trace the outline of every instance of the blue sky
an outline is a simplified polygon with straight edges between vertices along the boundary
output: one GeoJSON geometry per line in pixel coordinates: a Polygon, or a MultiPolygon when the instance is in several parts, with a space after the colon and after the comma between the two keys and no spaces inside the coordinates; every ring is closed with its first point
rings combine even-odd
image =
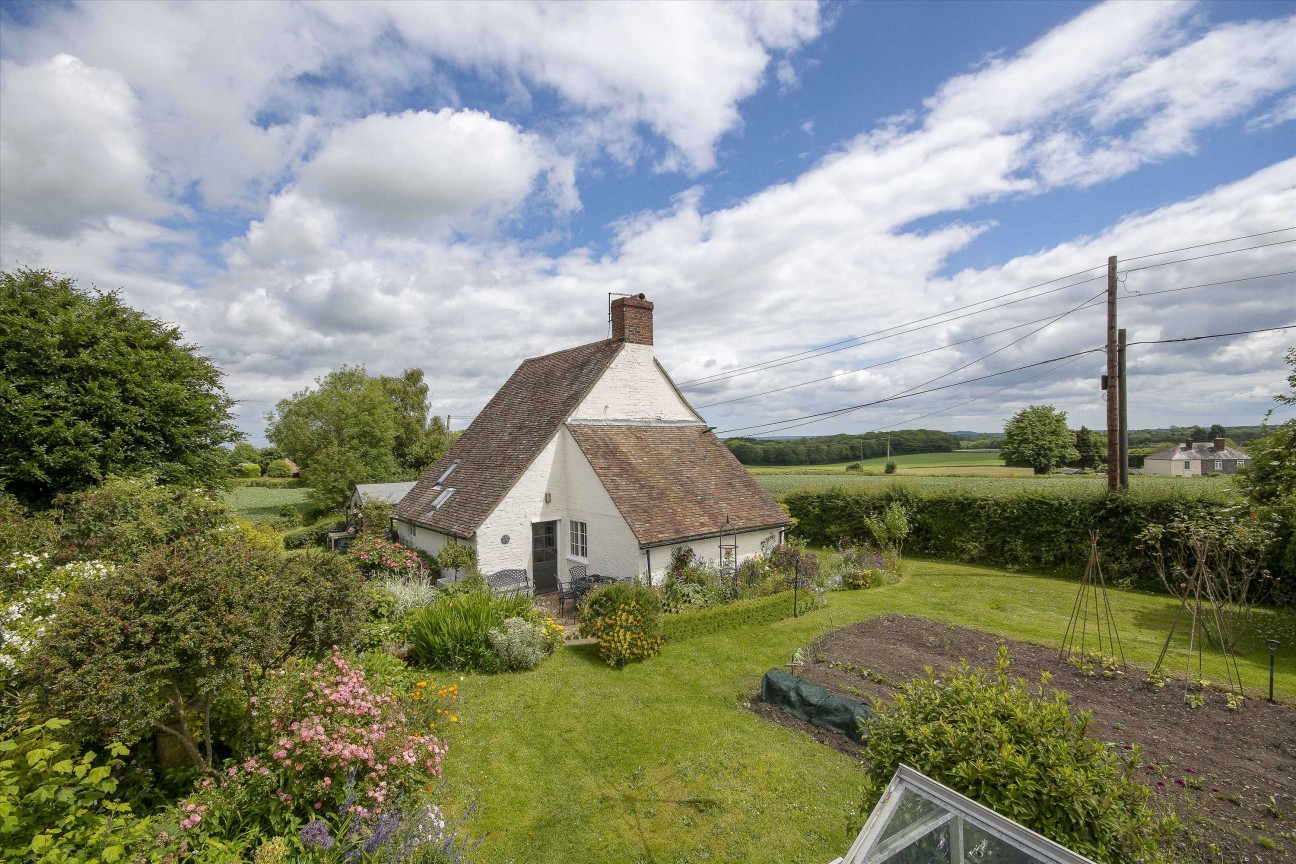
{"type": "MultiPolygon", "coordinates": [[[[928,316],[1121,258],[1265,232],[1268,243],[1295,239],[1296,175],[1296,3],[815,3],[173,4],[169,3],[17,4],[0,2],[0,265],[46,267],[123,293],[130,302],[178,325],[225,369],[243,429],[258,442],[271,405],[345,362],[386,373],[422,366],[439,413],[470,418],[521,359],[603,337],[607,292],[644,292],[657,303],[657,354],[680,382],[715,376],[686,390],[721,431],[784,421],[898,394],[966,364],[947,384],[1091,347],[1101,341],[1101,311],[1081,310],[1014,345],[1036,319],[1065,312],[1098,289],[1086,285],[902,335],[732,378],[733,370],[928,316]],[[1021,324],[1022,328],[881,367],[873,364],[1021,324]]],[[[1230,255],[1130,273],[1121,317],[1134,339],[1151,340],[1296,323],[1296,282],[1283,272],[1296,270],[1296,242],[1240,252],[1257,239],[1203,247],[1230,255]],[[1267,278],[1154,295],[1150,292],[1254,275],[1267,278]]],[[[1293,331],[1146,348],[1131,357],[1133,425],[1258,422],[1281,387],[1293,331]]],[[[1073,424],[1102,425],[1097,357],[1060,368],[1017,372],[792,428],[807,434],[880,428],[936,411],[922,426],[995,430],[1018,408],[1047,401],[1068,411],[1073,424]]]]}

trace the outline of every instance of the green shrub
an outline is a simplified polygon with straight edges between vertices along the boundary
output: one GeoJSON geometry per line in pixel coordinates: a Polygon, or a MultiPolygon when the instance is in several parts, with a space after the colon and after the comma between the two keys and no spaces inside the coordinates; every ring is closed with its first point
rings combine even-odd
{"type": "Polygon", "coordinates": [[[127,849],[151,836],[149,819],[136,817],[128,804],[114,798],[118,782],[112,775],[124,765],[119,757],[129,753],[120,743],[110,746],[110,759],[99,763],[94,752],[77,752],[55,736],[70,723],[63,719],[49,719],[45,723],[0,737],[0,861],[37,862],[41,864],[128,861],[127,849]]]}
{"type": "Polygon", "coordinates": [[[283,543],[285,549],[321,548],[325,546],[329,532],[342,530],[345,526],[336,516],[329,515],[312,524],[289,531],[284,534],[283,543]]]}
{"type": "Polygon", "coordinates": [[[413,611],[407,619],[413,659],[421,665],[441,669],[499,671],[503,666],[491,643],[490,630],[501,626],[505,620],[515,617],[525,617],[533,606],[530,597],[502,597],[489,591],[476,590],[459,592],[447,596],[439,595],[433,603],[413,611]]]}
{"type": "Polygon", "coordinates": [[[242,478],[260,478],[262,474],[260,466],[255,463],[244,463],[237,466],[235,470],[237,475],[242,478]]]}
{"type": "Polygon", "coordinates": [[[492,628],[489,632],[490,642],[505,671],[521,671],[535,668],[548,653],[544,626],[521,617],[507,618],[498,628],[492,628]]]}
{"type": "MultiPolygon", "coordinates": [[[[662,616],[661,635],[663,642],[676,642],[742,627],[769,624],[793,616],[793,592],[785,591],[779,594],[734,602],[730,604],[684,611],[662,616]]],[[[796,593],[798,615],[815,609],[816,601],[814,591],[804,590],[796,593]]]]}
{"type": "Polygon", "coordinates": [[[890,475],[896,474],[897,468],[897,464],[893,461],[888,461],[885,465],[884,470],[885,474],[890,475]]]}
{"type": "Polygon", "coordinates": [[[903,763],[1087,857],[1110,864],[1156,858],[1158,829],[1148,811],[1149,791],[1130,776],[1139,751],[1117,751],[1087,734],[1088,713],[1072,714],[1065,693],[1047,691],[1048,675],[1044,673],[1037,691],[1028,690],[1024,679],[1010,677],[1008,651],[1002,648],[993,669],[971,668],[965,661],[940,677],[932,674],[904,685],[890,700],[876,704],[874,715],[864,722],[863,760],[869,774],[858,816],[861,820],[875,804],[888,780],[903,763]]]}
{"type": "Polygon", "coordinates": [[[863,465],[859,462],[853,462],[845,466],[845,473],[863,473],[863,465]]]}
{"type": "Polygon", "coordinates": [[[474,569],[477,564],[476,550],[472,547],[455,543],[449,543],[438,552],[435,557],[438,568],[442,570],[455,570],[474,569]]]}
{"type": "Polygon", "coordinates": [[[228,540],[183,543],[156,549],[134,564],[117,568],[111,578],[83,581],[64,598],[26,665],[40,709],[74,721],[73,731],[81,738],[132,743],[149,734],[159,734],[180,745],[194,766],[210,771],[216,742],[207,734],[218,699],[230,691],[251,686],[261,672],[278,668],[289,655],[318,653],[333,645],[355,645],[366,613],[362,578],[340,556],[318,553],[293,556],[252,543],[232,532],[228,540]]]}
{"type": "Polygon", "coordinates": [[[265,476],[272,478],[289,478],[293,476],[292,468],[286,460],[282,459],[278,459],[269,463],[266,469],[265,476]]]}
{"type": "Polygon", "coordinates": [[[660,653],[662,638],[660,602],[655,591],[638,583],[614,583],[594,591],[586,598],[579,615],[581,635],[597,640],[600,657],[609,665],[616,667],[629,662],[646,659],[660,653]]]}

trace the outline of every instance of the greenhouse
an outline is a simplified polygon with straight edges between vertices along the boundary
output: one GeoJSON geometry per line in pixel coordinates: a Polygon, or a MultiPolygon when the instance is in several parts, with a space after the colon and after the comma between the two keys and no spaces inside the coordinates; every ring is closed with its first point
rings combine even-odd
{"type": "Polygon", "coordinates": [[[898,769],[848,853],[831,864],[956,864],[960,862],[980,862],[984,864],[1095,864],[1091,860],[1073,852],[902,764],[898,769]]]}

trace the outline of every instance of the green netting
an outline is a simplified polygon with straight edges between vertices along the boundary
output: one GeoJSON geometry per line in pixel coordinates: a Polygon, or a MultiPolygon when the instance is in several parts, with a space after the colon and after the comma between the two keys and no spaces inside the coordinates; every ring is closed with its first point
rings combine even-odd
{"type": "Polygon", "coordinates": [[[768,671],[762,681],[761,696],[763,700],[819,727],[844,734],[857,742],[862,740],[861,722],[872,714],[872,709],[860,701],[833,694],[824,688],[776,668],[768,671]]]}

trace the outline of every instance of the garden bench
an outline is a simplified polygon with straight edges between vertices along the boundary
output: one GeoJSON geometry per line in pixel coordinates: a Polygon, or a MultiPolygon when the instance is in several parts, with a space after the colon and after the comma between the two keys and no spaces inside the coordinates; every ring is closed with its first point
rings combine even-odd
{"type": "Polygon", "coordinates": [[[487,583],[496,593],[507,596],[516,596],[522,594],[529,594],[531,590],[531,585],[528,573],[525,569],[505,569],[492,574],[486,579],[487,583]]]}

